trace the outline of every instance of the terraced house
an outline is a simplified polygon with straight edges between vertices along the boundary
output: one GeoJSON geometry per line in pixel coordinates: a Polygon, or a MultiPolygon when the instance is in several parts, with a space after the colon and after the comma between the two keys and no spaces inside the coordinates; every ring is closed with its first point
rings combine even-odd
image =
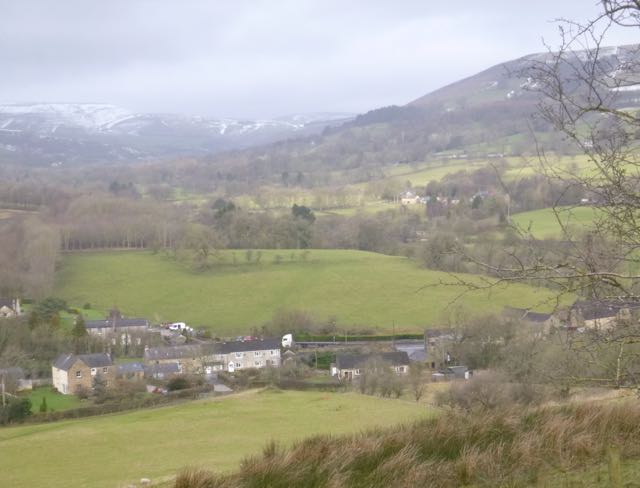
{"type": "Polygon", "coordinates": [[[105,386],[109,387],[113,385],[116,377],[116,369],[109,354],[103,353],[77,355],[71,354],[64,354],[58,357],[52,366],[52,370],[53,386],[62,394],[75,394],[80,388],[89,391],[93,388],[95,379],[100,378],[105,382],[105,386]]]}

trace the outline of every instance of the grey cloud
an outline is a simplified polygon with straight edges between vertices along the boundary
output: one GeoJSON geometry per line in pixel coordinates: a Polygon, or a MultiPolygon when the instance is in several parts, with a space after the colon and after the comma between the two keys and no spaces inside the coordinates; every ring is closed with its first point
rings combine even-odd
{"type": "MultiPolygon", "coordinates": [[[[557,1],[541,0],[535,4],[502,0],[458,2],[455,9],[443,2],[419,1],[258,0],[251,1],[89,0],[0,0],[0,97],[5,101],[47,101],[112,102],[137,111],[198,113],[212,116],[267,117],[288,113],[329,110],[360,111],[391,103],[404,103],[434,89],[502,61],[544,49],[540,38],[554,39],[555,27],[548,21],[557,17],[588,18],[596,11],[594,4],[584,0],[557,1]]],[[[624,42],[632,33],[622,33],[618,42],[624,42]]]]}

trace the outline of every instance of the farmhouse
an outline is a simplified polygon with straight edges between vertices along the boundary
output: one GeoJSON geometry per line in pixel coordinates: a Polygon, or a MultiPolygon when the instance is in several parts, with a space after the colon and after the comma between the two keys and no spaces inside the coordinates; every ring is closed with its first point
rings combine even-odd
{"type": "Polygon", "coordinates": [[[6,318],[15,317],[21,315],[22,313],[20,302],[19,298],[0,298],[0,318],[6,318]]]}
{"type": "Polygon", "coordinates": [[[616,326],[619,322],[635,320],[640,312],[640,301],[630,300],[584,300],[582,301],[576,301],[569,310],[569,321],[571,326],[577,328],[583,328],[593,330],[609,330],[616,326]]]}
{"type": "Polygon", "coordinates": [[[199,345],[182,345],[177,346],[150,348],[145,348],[144,355],[144,362],[146,366],[173,364],[177,366],[180,373],[200,374],[205,372],[208,363],[212,361],[211,352],[206,347],[199,345]]]}
{"type": "Polygon", "coordinates": [[[74,394],[80,389],[92,390],[95,379],[100,378],[105,381],[105,386],[109,387],[113,385],[116,377],[116,369],[109,354],[103,353],[77,355],[71,354],[64,354],[58,357],[52,366],[52,371],[53,385],[60,393],[67,394],[74,394]]]}
{"type": "Polygon", "coordinates": [[[534,335],[541,337],[548,335],[552,328],[558,328],[561,324],[560,318],[550,313],[535,312],[527,309],[509,307],[505,307],[502,313],[503,317],[511,319],[518,320],[529,328],[534,335]]]}
{"type": "Polygon", "coordinates": [[[387,352],[372,354],[362,354],[358,355],[346,354],[337,354],[335,363],[331,365],[331,374],[341,379],[345,379],[350,380],[362,374],[364,370],[370,367],[377,367],[378,364],[382,363],[397,374],[408,374],[410,361],[407,353],[403,351],[396,351],[394,352],[387,352]]]}
{"type": "Polygon", "coordinates": [[[103,337],[111,333],[131,333],[133,332],[142,334],[148,331],[150,324],[148,320],[143,318],[108,318],[104,320],[89,320],[85,322],[85,326],[88,332],[93,335],[103,336],[103,337]]]}
{"type": "Polygon", "coordinates": [[[216,344],[214,361],[215,361],[214,370],[218,369],[230,372],[233,372],[238,369],[273,367],[279,367],[281,363],[280,349],[281,341],[278,339],[266,339],[262,340],[235,341],[216,344]]]}

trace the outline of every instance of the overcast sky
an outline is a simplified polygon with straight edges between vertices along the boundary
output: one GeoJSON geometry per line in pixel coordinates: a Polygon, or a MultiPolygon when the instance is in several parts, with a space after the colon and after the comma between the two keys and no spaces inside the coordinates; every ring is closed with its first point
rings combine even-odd
{"type": "MultiPolygon", "coordinates": [[[[294,113],[319,112],[359,112],[391,104],[403,104],[440,87],[509,59],[544,50],[542,39],[557,44],[557,29],[552,20],[561,17],[583,20],[597,12],[596,0],[539,0],[535,2],[497,0],[447,2],[423,0],[0,0],[0,102],[108,102],[141,112],[176,112],[221,117],[267,118],[294,113]]],[[[637,31],[628,29],[611,38],[617,43],[638,42],[637,31]]]]}

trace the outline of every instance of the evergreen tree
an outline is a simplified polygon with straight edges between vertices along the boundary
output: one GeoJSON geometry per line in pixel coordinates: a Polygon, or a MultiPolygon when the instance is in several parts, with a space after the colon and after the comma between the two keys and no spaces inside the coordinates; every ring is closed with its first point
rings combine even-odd
{"type": "Polygon", "coordinates": [[[46,397],[42,396],[42,401],[40,405],[39,410],[42,413],[46,413],[48,409],[47,404],[46,397]]]}

